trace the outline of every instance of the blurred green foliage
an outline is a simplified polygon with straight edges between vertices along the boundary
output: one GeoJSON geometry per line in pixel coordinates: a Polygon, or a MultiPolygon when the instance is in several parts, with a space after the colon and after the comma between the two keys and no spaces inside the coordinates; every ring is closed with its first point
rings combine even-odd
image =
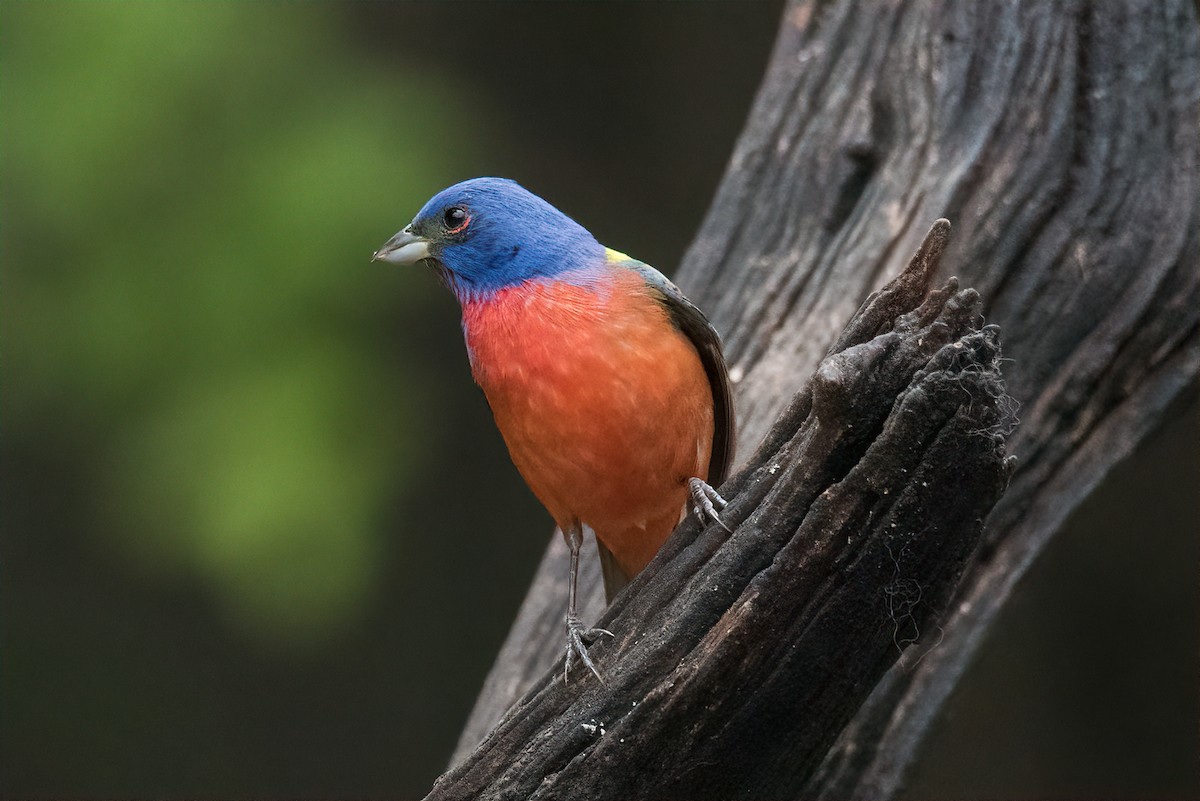
{"type": "Polygon", "coordinates": [[[699,222],[762,72],[780,12],[779,3],[678,5],[532,4],[137,2],[0,2],[0,425],[0,795],[7,797],[420,797],[442,768],[551,532],[551,522],[519,478],[468,371],[454,301],[427,273],[372,265],[369,255],[437,189],[475,174],[511,175],[576,215],[611,243],[671,270],[699,222]]]}
{"type": "Polygon", "coordinates": [[[256,643],[316,643],[358,612],[375,582],[381,520],[394,494],[427,445],[411,422],[424,399],[402,353],[371,349],[388,317],[425,294],[380,291],[386,272],[368,262],[371,249],[403,223],[397,199],[416,209],[444,171],[438,154],[470,150],[459,135],[464,111],[449,88],[428,79],[387,79],[348,54],[329,6],[296,6],[286,15],[267,3],[11,4],[4,7],[4,291],[7,297],[5,367],[6,425],[60,446],[100,477],[83,500],[99,554],[113,554],[162,581],[198,581],[256,643]]]}

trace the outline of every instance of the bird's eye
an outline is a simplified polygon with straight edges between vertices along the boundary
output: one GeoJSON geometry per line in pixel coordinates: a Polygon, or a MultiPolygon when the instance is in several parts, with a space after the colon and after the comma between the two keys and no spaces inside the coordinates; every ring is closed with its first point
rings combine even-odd
{"type": "Polygon", "coordinates": [[[469,222],[470,218],[467,212],[464,208],[457,206],[451,206],[445,210],[443,217],[446,228],[448,233],[456,233],[464,229],[469,222]]]}

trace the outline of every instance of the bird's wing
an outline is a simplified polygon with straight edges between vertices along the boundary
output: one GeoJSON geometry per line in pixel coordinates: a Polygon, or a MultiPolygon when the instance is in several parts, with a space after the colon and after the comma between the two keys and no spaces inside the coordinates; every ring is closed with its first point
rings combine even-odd
{"type": "Polygon", "coordinates": [[[717,488],[727,478],[734,454],[735,438],[735,421],[730,380],[719,335],[699,308],[686,298],[676,285],[651,266],[632,259],[620,261],[620,266],[637,272],[656,293],[676,326],[687,336],[697,350],[709,381],[714,403],[714,433],[707,482],[717,488]]]}

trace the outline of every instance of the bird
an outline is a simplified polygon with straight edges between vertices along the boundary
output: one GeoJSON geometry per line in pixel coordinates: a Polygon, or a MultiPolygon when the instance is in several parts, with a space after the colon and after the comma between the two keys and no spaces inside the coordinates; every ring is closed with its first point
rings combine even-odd
{"type": "Polygon", "coordinates": [[[648,564],[687,511],[718,522],[727,502],[714,488],[726,479],[733,456],[735,428],[730,379],[719,335],[702,312],[668,278],[648,265],[600,244],[586,228],[542,198],[507,178],[483,177],[462,181],[435,194],[407,225],[373,254],[373,260],[398,265],[431,264],[460,304],[462,328],[472,375],[484,394],[515,467],[562,532],[570,551],[564,680],[576,657],[603,683],[588,648],[611,631],[585,626],[576,613],[576,583],[585,527],[596,537],[608,602],[648,564]]]}

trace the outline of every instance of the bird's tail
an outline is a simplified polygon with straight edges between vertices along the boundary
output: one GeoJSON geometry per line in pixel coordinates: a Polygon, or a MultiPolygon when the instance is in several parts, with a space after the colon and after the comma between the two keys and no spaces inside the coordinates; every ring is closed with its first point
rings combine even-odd
{"type": "Polygon", "coordinates": [[[606,595],[606,602],[610,604],[618,592],[630,583],[632,577],[621,568],[612,552],[601,542],[597,540],[598,549],[606,595]]]}

